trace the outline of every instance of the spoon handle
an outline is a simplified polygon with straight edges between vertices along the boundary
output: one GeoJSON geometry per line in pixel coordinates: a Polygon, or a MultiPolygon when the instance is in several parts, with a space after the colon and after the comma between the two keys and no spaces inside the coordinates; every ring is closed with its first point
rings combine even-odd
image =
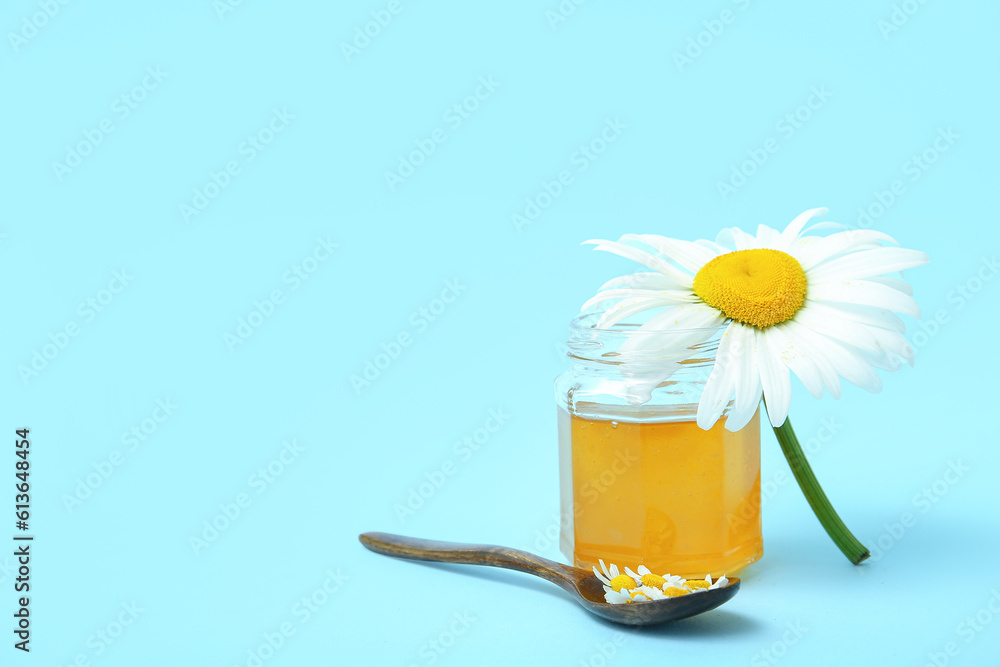
{"type": "Polygon", "coordinates": [[[575,579],[572,568],[524,551],[500,546],[468,544],[429,540],[379,532],[368,532],[360,535],[359,539],[366,548],[377,553],[406,559],[487,566],[510,569],[534,575],[554,583],[571,592],[575,591],[575,579]]]}

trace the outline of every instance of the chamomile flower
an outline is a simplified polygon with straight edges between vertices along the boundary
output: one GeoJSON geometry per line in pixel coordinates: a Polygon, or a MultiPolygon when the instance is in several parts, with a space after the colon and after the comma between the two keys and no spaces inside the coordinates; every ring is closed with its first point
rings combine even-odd
{"type": "MultiPolygon", "coordinates": [[[[738,432],[756,415],[762,397],[780,445],[817,517],[835,543],[855,565],[870,556],[868,550],[843,524],[816,480],[788,420],[792,373],[816,399],[826,392],[839,399],[842,378],[875,394],[883,387],[876,369],[897,371],[904,361],[912,365],[916,353],[903,336],[905,325],[898,315],[921,316],[909,284],[893,274],[928,263],[926,253],[900,247],[892,237],[876,230],[847,230],[835,223],[824,222],[804,228],[813,217],[827,213],[824,207],[802,212],[781,231],[759,224],[755,237],[735,227],[722,230],[715,241],[690,242],[650,234],[626,234],[617,241],[594,240],[584,242],[638,262],[653,270],[619,277],[605,283],[581,310],[613,302],[601,315],[596,328],[608,328],[640,314],[647,316],[637,330],[651,335],[631,337],[617,353],[643,359],[643,371],[626,373],[627,399],[637,405],[649,401],[653,390],[681,368],[694,349],[703,349],[723,328],[712,369],[699,398],[696,420],[699,427],[708,431],[726,413],[725,429],[738,432]],[[808,234],[815,229],[841,229],[827,236],[808,234]]],[[[669,583],[663,591],[687,590],[669,583]]]]}
{"type": "Polygon", "coordinates": [[[649,587],[654,587],[661,590],[666,581],[663,577],[652,573],[649,569],[642,565],[638,566],[638,572],[634,572],[626,566],[625,570],[626,574],[633,579],[639,582],[644,586],[649,587]]]}
{"type": "MultiPolygon", "coordinates": [[[[654,272],[626,275],[609,281],[582,309],[613,301],[596,326],[603,329],[643,312],[661,308],[638,328],[644,331],[693,329],[692,335],[713,336],[725,324],[714,364],[698,405],[697,425],[709,430],[734,401],[725,428],[737,432],[751,420],[763,396],[771,423],[776,428],[785,423],[791,400],[790,373],[795,374],[811,394],[819,399],[826,389],[835,399],[841,395],[841,378],[874,393],[881,390],[881,381],[874,369],[898,370],[901,358],[912,365],[915,351],[902,336],[906,327],[896,313],[919,317],[920,312],[907,282],[889,275],[927,263],[927,255],[919,251],[882,245],[896,241],[876,230],[844,230],[825,236],[809,235],[809,230],[840,226],[824,222],[804,230],[807,221],[827,211],[823,207],[802,212],[781,231],[760,224],[755,237],[735,227],[723,230],[715,241],[690,242],[649,234],[625,234],[618,242],[598,240],[584,242],[644,264],[654,272]]],[[[656,349],[664,344],[653,335],[636,344],[637,349],[656,349]]],[[[678,365],[663,364],[663,373],[669,375],[678,365]]],[[[666,378],[647,378],[655,384],[666,378]]]]}
{"type": "Polygon", "coordinates": [[[626,566],[623,575],[615,564],[607,565],[599,558],[600,571],[595,565],[592,569],[596,577],[603,582],[606,603],[615,604],[623,604],[659,600],[686,595],[722,587],[729,583],[724,575],[713,583],[710,574],[703,580],[687,580],[677,575],[665,574],[661,576],[653,573],[646,567],[640,564],[635,572],[626,566]]]}
{"type": "Polygon", "coordinates": [[[608,586],[604,586],[605,597],[606,602],[610,604],[621,604],[632,603],[633,601],[632,597],[627,589],[616,591],[608,586]]]}
{"type": "Polygon", "coordinates": [[[603,573],[598,571],[596,567],[592,567],[595,574],[606,586],[618,593],[623,588],[630,590],[638,586],[637,580],[626,574],[621,574],[616,565],[612,564],[610,568],[606,566],[603,560],[599,558],[599,562],[603,573]]]}

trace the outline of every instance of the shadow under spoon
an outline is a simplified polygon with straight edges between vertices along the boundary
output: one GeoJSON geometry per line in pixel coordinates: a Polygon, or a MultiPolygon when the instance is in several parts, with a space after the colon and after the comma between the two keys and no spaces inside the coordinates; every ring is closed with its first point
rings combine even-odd
{"type": "Polygon", "coordinates": [[[542,578],[559,586],[571,594],[585,609],[607,620],[628,625],[650,625],[683,619],[712,610],[730,600],[739,590],[740,582],[739,578],[731,578],[726,586],[716,589],[701,591],[682,596],[651,601],[620,604],[605,603],[603,583],[590,571],[558,563],[524,551],[499,546],[466,544],[428,540],[378,532],[367,532],[359,536],[360,542],[371,551],[393,557],[416,560],[497,567],[519,571],[542,578]]]}

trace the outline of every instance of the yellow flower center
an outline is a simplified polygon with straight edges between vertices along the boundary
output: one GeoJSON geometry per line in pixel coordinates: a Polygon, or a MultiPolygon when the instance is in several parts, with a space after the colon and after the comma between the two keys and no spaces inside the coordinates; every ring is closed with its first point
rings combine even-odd
{"type": "Polygon", "coordinates": [[[621,592],[621,588],[631,589],[636,588],[637,584],[632,578],[625,574],[621,574],[610,580],[610,587],[616,592],[621,592]]]}
{"type": "Polygon", "coordinates": [[[706,581],[700,580],[690,580],[685,583],[686,587],[690,589],[709,589],[710,585],[706,581]]]}
{"type": "Polygon", "coordinates": [[[674,586],[670,586],[664,590],[664,594],[668,597],[677,597],[686,595],[690,593],[690,591],[674,586]]]}
{"type": "Polygon", "coordinates": [[[667,582],[664,578],[658,575],[652,574],[646,574],[641,577],[642,584],[653,588],[662,589],[662,586],[667,582]]]}
{"type": "Polygon", "coordinates": [[[693,292],[707,304],[719,310],[733,320],[760,328],[765,328],[791,319],[804,303],[807,285],[806,274],[796,259],[784,252],[772,249],[748,249],[720,255],[703,266],[694,278],[693,292]]]}

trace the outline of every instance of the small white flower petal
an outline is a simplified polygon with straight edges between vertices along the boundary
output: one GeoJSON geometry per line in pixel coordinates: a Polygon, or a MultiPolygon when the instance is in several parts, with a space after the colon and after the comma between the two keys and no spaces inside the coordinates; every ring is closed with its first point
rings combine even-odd
{"type": "Polygon", "coordinates": [[[723,228],[717,236],[716,242],[723,246],[732,247],[736,250],[750,249],[759,247],[756,238],[748,234],[737,227],[723,228]]]}
{"type": "Polygon", "coordinates": [[[827,282],[813,285],[809,284],[807,299],[851,303],[883,308],[914,317],[920,319],[920,309],[913,298],[883,284],[862,280],[853,280],[841,282],[827,282]]]}
{"type": "Polygon", "coordinates": [[[689,348],[694,345],[706,341],[715,335],[715,331],[704,331],[720,327],[725,321],[725,317],[717,310],[703,303],[693,303],[666,309],[653,315],[638,329],[644,332],[664,331],[662,335],[653,334],[630,337],[618,350],[623,354],[643,350],[659,350],[663,356],[679,362],[689,358],[693,353],[689,348]]]}
{"type": "Polygon", "coordinates": [[[813,397],[818,399],[822,397],[824,390],[823,380],[815,363],[804,351],[801,347],[796,345],[787,334],[784,329],[778,326],[768,328],[768,347],[800,380],[813,397]]]}
{"type": "Polygon", "coordinates": [[[779,427],[785,422],[790,408],[791,396],[791,387],[788,367],[780,360],[775,350],[771,349],[769,342],[771,340],[770,331],[773,327],[768,330],[756,332],[757,342],[757,362],[760,369],[760,378],[768,416],[773,427],[779,427]]]}
{"type": "Polygon", "coordinates": [[[872,393],[877,393],[881,390],[882,382],[878,375],[864,357],[852,349],[841,345],[820,333],[793,320],[786,323],[789,329],[794,330],[797,336],[807,340],[818,349],[818,353],[829,362],[837,373],[846,380],[872,393]]]}
{"type": "Polygon", "coordinates": [[[800,309],[794,316],[795,321],[836,340],[852,345],[873,354],[878,354],[882,352],[881,347],[876,338],[870,333],[869,328],[841,315],[821,302],[807,301],[805,306],[800,309]]]}
{"type": "Polygon", "coordinates": [[[666,597],[662,590],[653,587],[647,586],[642,586],[637,590],[643,595],[647,598],[651,600],[655,600],[662,599],[666,597]]]}
{"type": "Polygon", "coordinates": [[[930,259],[924,252],[898,247],[880,247],[848,254],[835,259],[817,264],[808,271],[807,276],[810,285],[816,282],[831,281],[843,281],[863,279],[901,271],[926,264],[930,259]]]}
{"type": "Polygon", "coordinates": [[[690,273],[695,274],[707,263],[716,257],[719,253],[714,252],[708,248],[695,243],[656,235],[635,235],[627,234],[621,237],[621,241],[639,241],[655,249],[679,265],[690,273]]]}
{"type": "Polygon", "coordinates": [[[729,432],[737,432],[745,427],[753,418],[759,407],[759,400],[757,404],[752,406],[751,408],[740,411],[734,409],[726,416],[725,427],[729,432]]]}
{"type": "Polygon", "coordinates": [[[679,285],[661,273],[655,272],[636,272],[611,279],[601,286],[600,291],[619,288],[662,289],[671,290],[678,289],[679,285]]]}
{"type": "Polygon", "coordinates": [[[607,603],[614,604],[624,604],[632,602],[631,596],[626,592],[617,592],[606,586],[604,587],[605,593],[605,599],[607,603]]]}
{"type": "Polygon", "coordinates": [[[815,216],[827,215],[828,209],[824,207],[820,207],[807,210],[801,213],[792,220],[781,233],[779,242],[780,246],[771,246],[783,250],[789,248],[799,237],[805,224],[815,216]]]}
{"type": "Polygon", "coordinates": [[[809,226],[802,231],[802,235],[813,231],[834,229],[841,230],[848,229],[844,224],[831,221],[822,221],[809,226]]]}
{"type": "Polygon", "coordinates": [[[760,224],[758,227],[756,236],[758,247],[763,248],[778,248],[781,244],[781,232],[766,225],[760,224]]]}
{"type": "Polygon", "coordinates": [[[879,282],[910,296],[914,294],[912,286],[909,283],[902,279],[883,276],[875,276],[866,279],[873,282],[879,282]]]}
{"type": "Polygon", "coordinates": [[[695,243],[709,249],[717,255],[726,254],[732,251],[731,248],[724,247],[721,245],[713,241],[704,239],[700,239],[694,242],[695,243]]]}
{"type": "Polygon", "coordinates": [[[741,335],[734,332],[739,323],[730,323],[720,340],[716,359],[709,377],[704,386],[699,402],[697,413],[697,425],[704,430],[708,430],[719,420],[735,390],[735,360],[729,358],[729,349],[734,339],[741,335]]]}
{"type": "Polygon", "coordinates": [[[811,341],[811,337],[801,332],[812,333],[808,328],[796,326],[792,319],[776,326],[791,340],[793,345],[800,350],[813,364],[822,382],[833,398],[838,399],[841,395],[842,389],[839,377],[833,365],[823,356],[821,352],[811,341]]]}
{"type": "Polygon", "coordinates": [[[906,339],[897,333],[875,327],[870,327],[869,331],[878,341],[880,345],[890,352],[896,354],[908,363],[912,368],[915,358],[915,351],[906,339]]]}
{"type": "Polygon", "coordinates": [[[689,275],[679,268],[672,265],[668,262],[644,250],[638,249],[620,242],[600,240],[584,241],[584,244],[595,244],[595,250],[601,250],[614,253],[642,264],[663,274],[682,287],[689,288],[693,285],[693,276],[689,275]]]}
{"type": "Polygon", "coordinates": [[[621,288],[601,291],[581,306],[581,312],[599,303],[615,299],[626,299],[630,298],[645,299],[665,305],[682,305],[686,303],[696,302],[697,298],[692,293],[678,290],[660,290],[633,288],[621,288]]]}
{"type": "Polygon", "coordinates": [[[878,351],[863,350],[859,348],[854,348],[857,352],[863,356],[867,362],[877,369],[885,370],[893,372],[898,371],[902,366],[902,362],[898,356],[880,345],[878,351]]]}
{"type": "MultiPolygon", "coordinates": [[[[733,355],[733,362],[736,369],[735,395],[733,412],[739,415],[744,415],[749,409],[750,413],[746,418],[745,425],[756,411],[761,399],[762,390],[758,365],[756,330],[752,327],[735,322],[735,338],[727,354],[733,355]]],[[[734,414],[730,414],[729,420],[734,419],[734,414]]],[[[743,421],[738,416],[734,421],[743,421]]]]}
{"type": "Polygon", "coordinates": [[[840,303],[829,301],[811,300],[811,304],[822,304],[833,311],[839,316],[844,317],[867,326],[883,328],[901,334],[905,332],[906,328],[905,324],[899,316],[889,310],[876,308],[870,306],[847,303],[840,303]]]}
{"type": "Polygon", "coordinates": [[[881,247],[881,241],[899,245],[892,237],[882,232],[874,230],[849,230],[822,237],[801,237],[786,251],[798,260],[804,270],[808,271],[816,265],[850,251],[881,247]]]}
{"type": "Polygon", "coordinates": [[[613,305],[606,310],[597,323],[597,328],[609,328],[619,323],[636,314],[652,309],[669,305],[664,303],[657,299],[653,299],[642,297],[624,299],[613,305]]]}

